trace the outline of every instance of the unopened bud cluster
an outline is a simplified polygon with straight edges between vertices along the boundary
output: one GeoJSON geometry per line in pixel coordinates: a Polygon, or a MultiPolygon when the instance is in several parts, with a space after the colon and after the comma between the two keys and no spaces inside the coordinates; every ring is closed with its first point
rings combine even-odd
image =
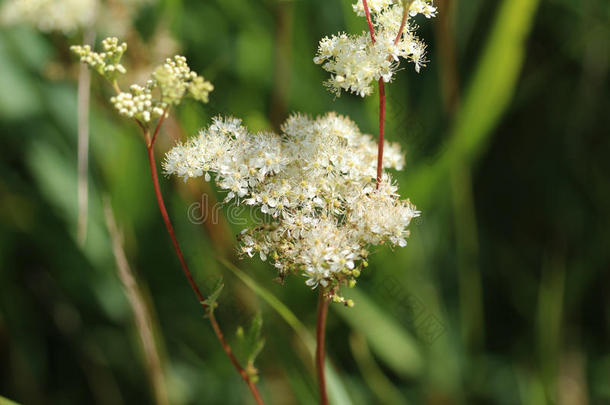
{"type": "MultiPolygon", "coordinates": [[[[155,69],[151,77],[144,86],[133,84],[127,92],[118,91],[117,95],[111,98],[112,103],[120,115],[137,120],[142,123],[148,123],[164,115],[170,106],[179,104],[185,96],[189,96],[199,101],[208,102],[209,93],[213,90],[212,84],[206,81],[190,69],[184,56],[175,55],[173,59],[168,58],[164,64],[155,69]]],[[[104,52],[99,53],[92,51],[88,45],[71,47],[72,51],[80,57],[81,62],[85,63],[109,80],[114,83],[118,74],[127,72],[119,60],[128,47],[125,43],[119,43],[117,38],[108,38],[102,41],[104,52]]]]}
{"type": "MultiPolygon", "coordinates": [[[[411,2],[395,0],[372,0],[367,2],[375,30],[375,43],[371,39],[367,31],[355,36],[343,33],[323,38],[320,42],[314,62],[322,65],[323,69],[331,73],[331,77],[324,84],[338,96],[344,91],[349,91],[363,97],[372,93],[375,82],[381,78],[385,82],[390,82],[399,65],[400,57],[414,63],[417,73],[425,64],[425,44],[415,36],[416,26],[411,23],[409,18],[401,33],[400,30],[403,13],[403,4],[408,4],[408,18],[422,14],[428,18],[436,16],[436,8],[425,0],[415,0],[411,2]]],[[[365,16],[362,0],[352,6],[358,16],[365,16]]]]}
{"type": "Polygon", "coordinates": [[[194,99],[207,103],[209,94],[213,89],[213,85],[205,80],[190,69],[184,56],[176,56],[172,59],[168,58],[164,64],[156,69],[152,76],[158,84],[162,95],[162,101],[174,105],[179,104],[182,99],[187,93],[194,99]]]}
{"type": "Polygon", "coordinates": [[[130,88],[131,92],[121,92],[116,96],[111,98],[112,103],[118,111],[120,115],[130,118],[134,118],[147,123],[154,119],[162,116],[168,104],[153,99],[152,90],[154,87],[154,81],[148,81],[145,87],[133,84],[130,88]]]}
{"type": "Polygon", "coordinates": [[[110,81],[115,81],[119,74],[125,74],[126,70],[120,61],[127,48],[127,44],[123,42],[119,44],[119,40],[114,37],[103,39],[102,44],[103,52],[94,52],[89,45],[75,45],[70,48],[79,57],[81,62],[88,65],[110,81]]]}

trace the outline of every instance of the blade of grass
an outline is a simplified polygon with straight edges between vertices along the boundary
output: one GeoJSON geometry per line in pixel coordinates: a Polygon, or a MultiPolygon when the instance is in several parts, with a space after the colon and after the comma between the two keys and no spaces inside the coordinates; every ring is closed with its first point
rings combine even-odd
{"type": "Polygon", "coordinates": [[[471,166],[481,154],[493,130],[508,106],[514,92],[524,58],[526,41],[540,0],[504,0],[499,9],[497,17],[474,74],[467,89],[456,118],[456,122],[443,153],[432,164],[423,164],[408,177],[408,184],[413,200],[423,207],[428,203],[437,189],[434,185],[446,179],[456,162],[461,162],[466,166],[471,166]]]}
{"type": "Polygon", "coordinates": [[[134,323],[139,336],[142,351],[156,403],[160,405],[169,405],[169,401],[163,363],[159,350],[159,344],[155,336],[160,335],[153,329],[155,325],[153,320],[152,309],[145,300],[139,285],[128,261],[123,247],[122,234],[116,222],[114,213],[110,203],[109,197],[105,194],[103,201],[106,221],[119,278],[123,284],[126,295],[133,314],[134,323]]]}
{"type": "Polygon", "coordinates": [[[542,270],[538,296],[537,321],[538,348],[540,365],[540,377],[548,399],[555,398],[558,393],[559,370],[561,366],[560,361],[562,354],[562,324],[565,288],[565,259],[559,256],[545,258],[542,270]]]}
{"type": "Polygon", "coordinates": [[[290,309],[271,293],[262,287],[253,279],[236,266],[223,258],[218,258],[218,260],[242,281],[247,286],[271,306],[288,324],[297,334],[309,351],[314,352],[315,350],[315,340],[306,327],[290,309]]]}
{"type": "Polygon", "coordinates": [[[351,351],[364,380],[377,397],[380,403],[384,404],[399,405],[407,405],[408,402],[401,393],[392,383],[379,367],[368,348],[365,338],[359,333],[352,333],[349,340],[351,351]]]}
{"type": "Polygon", "coordinates": [[[481,276],[478,264],[479,260],[479,245],[477,227],[476,211],[474,201],[471,169],[457,163],[450,176],[453,208],[453,219],[455,231],[456,255],[456,261],[458,277],[459,303],[462,338],[466,347],[471,348],[480,347],[484,339],[484,320],[481,276]]]}
{"type": "Polygon", "coordinates": [[[525,44],[533,22],[533,18],[540,0],[505,0],[500,7],[497,18],[482,56],[459,113],[454,131],[453,148],[448,149],[454,153],[456,158],[463,157],[469,160],[473,160],[483,147],[488,135],[497,123],[506,109],[513,95],[525,55],[525,44]]]}
{"type": "Polygon", "coordinates": [[[0,396],[0,405],[19,405],[18,403],[10,400],[2,396],[0,396]]]}
{"type": "Polygon", "coordinates": [[[382,361],[396,372],[404,377],[416,375],[421,371],[422,359],[414,338],[394,319],[390,317],[359,289],[352,289],[343,294],[355,302],[357,310],[336,305],[332,306],[334,312],[344,319],[353,329],[365,336],[373,351],[382,361]]]}

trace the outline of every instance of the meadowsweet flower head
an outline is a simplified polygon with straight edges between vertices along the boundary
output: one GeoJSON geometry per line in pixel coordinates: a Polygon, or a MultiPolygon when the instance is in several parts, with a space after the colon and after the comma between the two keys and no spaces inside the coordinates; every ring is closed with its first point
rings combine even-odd
{"type": "MultiPolygon", "coordinates": [[[[409,3],[408,18],[403,30],[399,33],[403,14],[403,2],[394,0],[373,0],[368,2],[375,31],[375,43],[371,39],[368,32],[352,35],[341,33],[323,38],[320,42],[314,62],[320,65],[332,75],[324,84],[338,96],[345,90],[363,97],[372,93],[375,82],[381,78],[385,82],[391,81],[398,67],[401,58],[413,62],[418,73],[425,64],[425,44],[415,36],[416,25],[411,24],[409,19],[423,13],[428,19],[436,15],[436,8],[424,0],[415,0],[409,3]]],[[[353,5],[354,11],[360,16],[365,16],[362,0],[353,5]]]]}
{"type": "Polygon", "coordinates": [[[10,0],[3,3],[0,12],[0,20],[7,24],[28,23],[34,26],[38,29],[44,32],[59,31],[65,33],[70,33],[80,28],[92,24],[95,16],[97,0],[10,0]]]}
{"type": "MultiPolygon", "coordinates": [[[[355,123],[345,117],[330,113],[314,119],[298,114],[292,116],[283,124],[281,135],[269,132],[251,133],[235,118],[218,118],[197,137],[175,147],[167,154],[164,164],[165,172],[185,178],[204,177],[208,182],[214,176],[217,186],[227,192],[226,201],[254,207],[267,216],[265,223],[245,230],[240,235],[240,253],[251,257],[257,255],[263,260],[270,260],[282,278],[291,273],[303,274],[308,286],[338,287],[342,285],[353,286],[361,270],[365,267],[370,245],[405,246],[408,235],[408,225],[419,213],[408,200],[401,200],[389,175],[385,174],[378,190],[375,186],[377,147],[371,136],[361,133],[355,123]]],[[[385,143],[384,168],[402,169],[404,158],[398,145],[385,143]]]]}

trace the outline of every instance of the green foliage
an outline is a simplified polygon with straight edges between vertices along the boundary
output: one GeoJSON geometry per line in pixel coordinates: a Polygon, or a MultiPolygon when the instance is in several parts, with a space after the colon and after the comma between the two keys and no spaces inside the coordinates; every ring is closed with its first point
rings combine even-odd
{"type": "Polygon", "coordinates": [[[213,311],[218,305],[217,301],[224,287],[223,279],[218,279],[211,291],[207,297],[202,303],[204,306],[208,307],[208,311],[213,311]]]}
{"type": "Polygon", "coordinates": [[[261,337],[262,326],[263,322],[261,313],[260,312],[255,315],[246,331],[245,332],[243,326],[239,326],[236,333],[237,340],[237,344],[233,346],[239,358],[246,366],[246,370],[255,380],[253,381],[258,381],[258,375],[259,371],[254,367],[255,360],[262,350],[265,344],[265,339],[261,337]]]}

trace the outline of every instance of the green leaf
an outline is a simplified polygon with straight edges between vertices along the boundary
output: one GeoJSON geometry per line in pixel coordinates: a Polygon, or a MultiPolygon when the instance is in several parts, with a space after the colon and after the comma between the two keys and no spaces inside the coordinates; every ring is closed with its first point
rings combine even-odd
{"type": "Polygon", "coordinates": [[[224,286],[222,279],[219,279],[216,283],[212,293],[208,295],[208,296],[203,302],[204,305],[208,306],[208,310],[213,311],[214,309],[217,305],[217,301],[220,294],[224,286]]]}
{"type": "Polygon", "coordinates": [[[246,334],[241,326],[238,330],[238,337],[240,339],[243,349],[244,357],[248,363],[253,363],[256,358],[264,346],[265,340],[261,338],[262,322],[262,317],[259,311],[252,320],[247,332],[246,334]]]}
{"type": "Polygon", "coordinates": [[[252,378],[256,378],[258,372],[254,365],[257,356],[259,355],[263,348],[265,343],[265,339],[261,337],[262,323],[263,323],[261,314],[259,311],[253,318],[247,332],[244,332],[244,328],[240,326],[237,331],[237,343],[235,346],[236,355],[246,364],[246,369],[252,378]]]}
{"type": "Polygon", "coordinates": [[[249,330],[247,335],[248,349],[249,347],[248,356],[248,362],[253,362],[260,352],[265,344],[265,340],[261,338],[262,323],[263,323],[260,311],[253,319],[249,330]]]}

